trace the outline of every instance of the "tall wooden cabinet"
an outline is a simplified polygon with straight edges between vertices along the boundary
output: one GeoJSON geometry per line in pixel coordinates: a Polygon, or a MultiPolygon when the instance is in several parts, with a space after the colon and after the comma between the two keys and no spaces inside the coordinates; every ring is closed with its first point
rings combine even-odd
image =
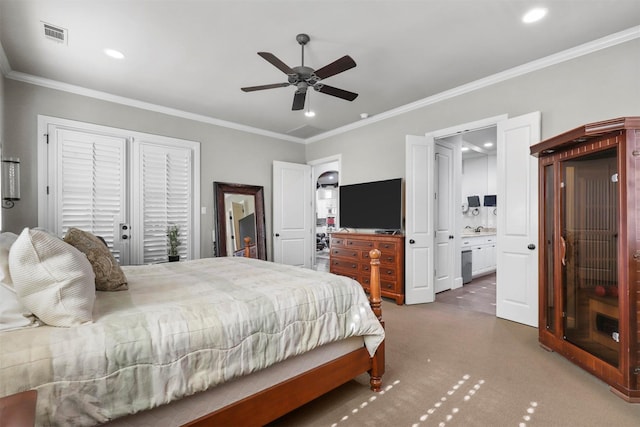
{"type": "Polygon", "coordinates": [[[631,402],[640,402],[640,219],[637,214],[640,207],[640,117],[626,117],[585,125],[530,147],[532,155],[539,157],[539,302],[539,340],[542,346],[557,352],[609,384],[615,393],[631,402]]]}
{"type": "Polygon", "coordinates": [[[392,298],[401,306],[404,302],[404,236],[397,235],[356,233],[337,233],[330,234],[330,272],[350,277],[359,282],[367,292],[369,291],[370,275],[370,265],[369,250],[376,249],[381,251],[380,262],[380,283],[382,296],[392,298]]]}

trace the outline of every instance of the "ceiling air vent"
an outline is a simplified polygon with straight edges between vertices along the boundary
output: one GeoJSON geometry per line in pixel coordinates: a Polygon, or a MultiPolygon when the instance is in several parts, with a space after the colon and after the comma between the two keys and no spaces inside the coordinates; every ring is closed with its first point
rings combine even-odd
{"type": "Polygon", "coordinates": [[[57,42],[67,44],[67,30],[61,27],[56,26],[46,23],[42,22],[44,31],[44,34],[47,39],[53,40],[57,42]]]}

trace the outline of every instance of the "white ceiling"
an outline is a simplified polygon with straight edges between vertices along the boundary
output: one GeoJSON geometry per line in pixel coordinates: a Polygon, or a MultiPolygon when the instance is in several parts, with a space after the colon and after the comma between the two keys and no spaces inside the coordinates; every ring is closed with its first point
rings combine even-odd
{"type": "Polygon", "coordinates": [[[66,87],[78,92],[89,89],[95,94],[122,102],[153,104],[156,110],[183,113],[276,133],[303,139],[358,122],[363,112],[373,117],[477,80],[636,26],[640,23],[640,0],[544,0],[538,1],[502,0],[344,1],[318,0],[276,1],[137,0],[0,0],[0,42],[7,58],[0,54],[0,66],[7,77],[58,87],[66,87]],[[352,103],[313,91],[308,98],[317,115],[309,119],[300,111],[290,111],[295,87],[289,87],[246,93],[240,87],[285,82],[286,75],[256,54],[260,51],[271,52],[290,67],[300,65],[301,50],[295,39],[298,33],[309,33],[311,40],[305,49],[305,65],[317,69],[347,54],[355,60],[357,67],[324,80],[327,84],[360,94],[352,103]],[[42,21],[68,29],[68,44],[60,44],[43,37],[42,21]],[[537,24],[524,25],[520,17],[533,5],[548,7],[548,16],[537,24]],[[115,60],[103,55],[103,48],[114,48],[124,53],[124,60],[115,60]]]}

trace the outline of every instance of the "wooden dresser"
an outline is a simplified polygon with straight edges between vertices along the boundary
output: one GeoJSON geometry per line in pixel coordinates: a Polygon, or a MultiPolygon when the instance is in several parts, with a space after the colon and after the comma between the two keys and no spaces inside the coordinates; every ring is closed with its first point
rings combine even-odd
{"type": "Polygon", "coordinates": [[[330,234],[330,272],[352,278],[359,282],[367,292],[369,291],[370,271],[370,265],[369,250],[376,249],[381,251],[380,264],[380,272],[381,292],[382,296],[393,298],[398,305],[402,305],[404,301],[404,236],[398,235],[354,233],[344,233],[340,232],[330,234]]]}

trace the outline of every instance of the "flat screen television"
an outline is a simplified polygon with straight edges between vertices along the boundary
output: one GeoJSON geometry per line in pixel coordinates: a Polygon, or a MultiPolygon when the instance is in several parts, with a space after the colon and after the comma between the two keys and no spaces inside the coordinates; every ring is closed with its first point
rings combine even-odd
{"type": "Polygon", "coordinates": [[[401,230],[403,209],[402,200],[402,178],[339,186],[339,225],[344,228],[371,229],[390,231],[401,230]]]}
{"type": "Polygon", "coordinates": [[[484,196],[483,205],[486,207],[493,207],[497,206],[497,204],[496,195],[486,195],[484,196]]]}

